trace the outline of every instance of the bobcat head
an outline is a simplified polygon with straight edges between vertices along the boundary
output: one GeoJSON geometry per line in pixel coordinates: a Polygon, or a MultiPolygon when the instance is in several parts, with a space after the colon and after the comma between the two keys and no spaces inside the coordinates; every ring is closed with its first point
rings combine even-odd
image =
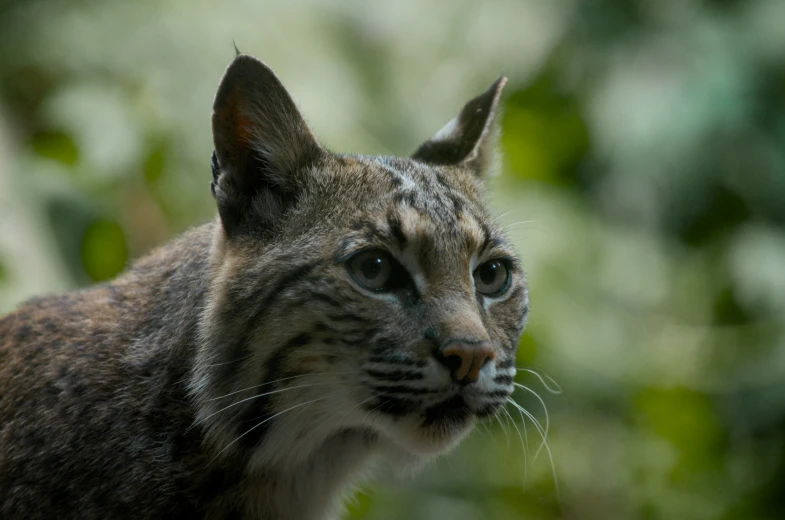
{"type": "Polygon", "coordinates": [[[190,386],[209,440],[226,453],[248,449],[255,463],[273,465],[305,457],[332,437],[358,431],[369,445],[384,443],[415,457],[449,450],[479,419],[496,413],[512,392],[516,347],[529,310],[528,291],[519,259],[490,217],[483,201],[483,182],[494,156],[496,115],[505,79],[497,80],[488,91],[467,103],[458,116],[408,158],[338,154],[321,147],[281,83],[269,68],[249,55],[239,55],[227,70],[216,95],[212,120],[214,147],[212,188],[220,215],[213,242],[210,293],[200,323],[200,344],[190,386]]]}

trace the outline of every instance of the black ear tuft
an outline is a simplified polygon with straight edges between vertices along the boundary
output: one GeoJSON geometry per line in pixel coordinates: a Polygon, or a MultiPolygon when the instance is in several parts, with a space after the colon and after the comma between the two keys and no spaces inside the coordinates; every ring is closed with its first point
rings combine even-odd
{"type": "Polygon", "coordinates": [[[298,187],[298,176],[306,166],[315,160],[321,149],[290,96],[273,72],[263,63],[248,55],[239,54],[228,68],[219,86],[213,106],[212,125],[214,146],[212,191],[216,199],[223,226],[230,236],[247,228],[269,229],[274,222],[296,198],[298,187]]]}
{"type": "Polygon", "coordinates": [[[211,155],[211,160],[210,162],[212,175],[211,188],[211,193],[215,198],[216,192],[215,192],[219,177],[220,173],[220,169],[218,163],[217,156],[214,150],[211,155]]]}
{"type": "Polygon", "coordinates": [[[479,175],[486,173],[492,160],[496,141],[495,119],[497,114],[502,91],[507,81],[506,77],[500,77],[486,92],[468,102],[463,108],[457,117],[444,126],[437,134],[419,147],[412,157],[427,164],[465,166],[479,175]]]}

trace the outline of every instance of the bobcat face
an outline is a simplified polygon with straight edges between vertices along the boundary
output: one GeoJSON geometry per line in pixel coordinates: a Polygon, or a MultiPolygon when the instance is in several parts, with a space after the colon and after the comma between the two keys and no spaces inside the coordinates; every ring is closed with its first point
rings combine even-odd
{"type": "Polygon", "coordinates": [[[213,277],[210,300],[202,318],[202,340],[191,383],[208,436],[221,451],[251,450],[256,461],[267,464],[301,458],[334,436],[359,431],[366,443],[384,440],[411,454],[428,454],[449,449],[479,418],[494,414],[512,393],[516,346],[528,313],[528,295],[520,261],[487,214],[482,199],[482,178],[491,156],[493,122],[503,81],[467,104],[459,116],[409,158],[371,157],[332,154],[319,146],[283,87],[268,68],[249,56],[240,55],[229,68],[216,96],[213,119],[215,147],[213,189],[220,215],[213,246],[213,277]]]}

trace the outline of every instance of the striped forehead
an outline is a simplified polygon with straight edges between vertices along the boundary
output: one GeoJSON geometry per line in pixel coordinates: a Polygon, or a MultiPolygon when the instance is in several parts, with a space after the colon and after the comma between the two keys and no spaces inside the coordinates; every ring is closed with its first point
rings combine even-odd
{"type": "Polygon", "coordinates": [[[448,178],[449,174],[407,159],[378,157],[361,158],[369,168],[373,169],[381,184],[387,184],[388,188],[369,212],[351,225],[353,232],[349,242],[358,245],[389,248],[402,252],[406,250],[422,257],[434,254],[441,255],[453,253],[467,258],[479,250],[501,242],[500,236],[486,223],[484,209],[469,195],[461,192],[448,178]]]}
{"type": "Polygon", "coordinates": [[[456,245],[468,251],[476,251],[485,240],[488,234],[478,220],[469,212],[462,209],[455,213],[446,208],[439,208],[446,210],[441,212],[424,211],[405,202],[389,210],[387,221],[387,227],[397,235],[396,240],[429,252],[439,251],[445,248],[456,249],[456,245]]]}
{"type": "Polygon", "coordinates": [[[378,174],[385,177],[391,188],[389,199],[393,204],[411,209],[429,217],[436,224],[455,226],[457,218],[465,212],[475,213],[475,220],[480,217],[481,209],[468,193],[461,192],[460,183],[451,182],[451,174],[409,159],[394,157],[377,157],[368,158],[378,174]]]}

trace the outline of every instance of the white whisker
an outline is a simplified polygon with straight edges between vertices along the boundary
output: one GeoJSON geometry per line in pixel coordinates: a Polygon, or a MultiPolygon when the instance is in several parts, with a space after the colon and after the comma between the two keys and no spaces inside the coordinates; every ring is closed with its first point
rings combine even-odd
{"type": "Polygon", "coordinates": [[[534,391],[528,387],[519,383],[513,382],[514,386],[525,390],[529,392],[536,397],[539,401],[543,409],[545,416],[545,425],[544,430],[547,437],[549,430],[549,415],[546,404],[542,398],[534,391]]]}
{"type": "Polygon", "coordinates": [[[516,367],[516,371],[521,371],[529,373],[537,377],[549,393],[556,395],[561,394],[563,391],[560,385],[550,376],[539,371],[533,369],[520,367],[516,367]]]}
{"type": "Polygon", "coordinates": [[[205,366],[210,367],[221,366],[236,363],[249,359],[254,354],[249,354],[245,356],[240,358],[229,361],[217,363],[212,363],[205,366]]]}
{"type": "Polygon", "coordinates": [[[533,461],[537,458],[543,447],[544,447],[548,455],[552,471],[556,497],[559,498],[559,488],[555,465],[551,450],[546,437],[545,432],[541,425],[531,413],[510,398],[507,400],[523,414],[527,416],[533,423],[535,427],[541,435],[542,442],[534,456],[533,461]]]}
{"type": "Polygon", "coordinates": [[[230,396],[247,391],[253,390],[261,387],[275,384],[284,381],[305,377],[310,376],[333,375],[344,375],[348,373],[334,372],[326,372],[322,373],[309,373],[292,376],[266,382],[231,392],[218,397],[206,399],[207,402],[217,400],[223,399],[230,396]]]}
{"type": "MultiPolygon", "coordinates": [[[[525,221],[520,221],[507,224],[501,227],[500,230],[502,232],[506,232],[514,229],[518,226],[533,224],[536,224],[536,221],[530,220],[525,221]]],[[[530,228],[533,229],[539,229],[537,228],[530,228]]]]}
{"type": "MultiPolygon", "coordinates": [[[[524,472],[523,487],[525,488],[527,480],[527,471],[528,453],[520,430],[509,412],[506,407],[502,407],[502,409],[512,423],[518,435],[520,441],[524,456],[524,472]]],[[[522,422],[523,420],[523,416],[521,416],[522,422]]]]}
{"type": "Polygon", "coordinates": [[[295,405],[273,415],[255,425],[243,433],[221,450],[211,459],[210,464],[225,451],[249,433],[278,416],[294,409],[327,399],[327,397],[323,397],[295,405]]]}
{"type": "Polygon", "coordinates": [[[312,383],[314,384],[301,385],[293,386],[267,392],[249,397],[233,403],[209,415],[202,420],[206,420],[215,415],[221,412],[238,405],[244,402],[255,399],[265,396],[279,393],[292,390],[303,388],[307,388],[317,386],[322,386],[331,384],[329,383],[312,383]]]}
{"type": "Polygon", "coordinates": [[[510,438],[509,434],[507,430],[504,426],[501,421],[500,415],[500,411],[504,409],[505,408],[500,408],[494,415],[494,417],[499,424],[501,428],[505,435],[507,448],[509,451],[510,447],[510,438]]]}
{"type": "Polygon", "coordinates": [[[492,224],[493,223],[495,223],[499,220],[507,216],[511,211],[512,210],[508,210],[508,211],[503,212],[491,219],[492,224]]]}
{"type": "MultiPolygon", "coordinates": [[[[317,426],[303,439],[299,443],[300,446],[307,446],[309,441],[316,435],[322,432],[326,426],[329,426],[329,420],[334,418],[334,414],[330,414],[330,416],[326,418],[317,426]]],[[[372,396],[359,402],[359,403],[346,407],[346,409],[336,422],[340,423],[344,418],[367,402],[379,396],[377,395],[372,395],[372,396]]],[[[339,392],[334,392],[329,397],[337,393],[339,392]]]]}

